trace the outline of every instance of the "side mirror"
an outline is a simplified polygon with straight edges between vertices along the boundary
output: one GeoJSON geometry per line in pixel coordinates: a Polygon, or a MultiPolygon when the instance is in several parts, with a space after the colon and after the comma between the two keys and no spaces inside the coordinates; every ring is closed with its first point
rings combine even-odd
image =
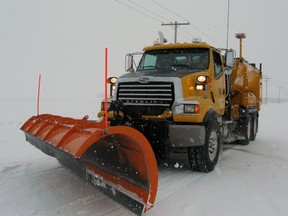
{"type": "Polygon", "coordinates": [[[236,52],[234,50],[230,49],[226,51],[225,58],[226,67],[230,68],[231,69],[235,67],[235,62],[236,52]]]}
{"type": "Polygon", "coordinates": [[[128,72],[133,72],[135,71],[133,67],[133,54],[127,54],[125,57],[125,70],[128,72]]]}

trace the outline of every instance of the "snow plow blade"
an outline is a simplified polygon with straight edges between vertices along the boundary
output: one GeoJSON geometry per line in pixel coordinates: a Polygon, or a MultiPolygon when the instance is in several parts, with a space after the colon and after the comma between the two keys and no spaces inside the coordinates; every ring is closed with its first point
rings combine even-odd
{"type": "Polygon", "coordinates": [[[145,136],[135,129],[125,126],[116,126],[105,128],[104,120],[101,122],[89,121],[87,116],[82,119],[68,118],[47,114],[31,117],[20,129],[24,131],[27,141],[45,153],[56,158],[65,166],[92,183],[105,193],[135,213],[139,215],[152,207],[155,201],[158,183],[158,170],[156,160],[152,149],[145,136]]]}

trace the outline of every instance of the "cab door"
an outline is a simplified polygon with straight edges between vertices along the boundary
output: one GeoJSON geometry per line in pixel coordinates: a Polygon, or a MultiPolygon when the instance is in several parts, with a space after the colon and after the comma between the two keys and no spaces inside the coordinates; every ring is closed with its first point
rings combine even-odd
{"type": "Polygon", "coordinates": [[[221,55],[218,51],[214,50],[212,50],[212,54],[213,60],[212,58],[213,66],[212,64],[214,73],[213,75],[214,77],[211,88],[211,92],[213,101],[215,104],[217,112],[221,115],[223,115],[225,110],[225,103],[226,93],[225,80],[224,67],[221,55]]]}

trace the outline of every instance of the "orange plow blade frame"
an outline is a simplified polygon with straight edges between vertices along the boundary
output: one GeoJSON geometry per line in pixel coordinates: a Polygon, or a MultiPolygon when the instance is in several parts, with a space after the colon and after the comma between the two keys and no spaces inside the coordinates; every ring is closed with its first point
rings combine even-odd
{"type": "Polygon", "coordinates": [[[38,115],[31,117],[20,129],[24,131],[27,141],[45,153],[56,158],[65,166],[74,171],[80,176],[90,181],[106,194],[113,198],[132,211],[137,214],[145,212],[152,207],[155,202],[158,184],[158,171],[156,159],[150,144],[142,133],[130,127],[124,126],[116,126],[105,128],[104,121],[99,122],[89,121],[87,116],[81,119],[66,118],[49,114],[38,115]]]}

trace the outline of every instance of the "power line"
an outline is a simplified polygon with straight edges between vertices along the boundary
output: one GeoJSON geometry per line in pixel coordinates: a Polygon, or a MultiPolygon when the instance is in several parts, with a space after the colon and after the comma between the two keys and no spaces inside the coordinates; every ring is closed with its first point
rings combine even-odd
{"type": "Polygon", "coordinates": [[[143,15],[147,16],[161,23],[162,23],[162,21],[156,18],[141,11],[126,4],[118,0],[113,0],[120,4],[125,6],[132,10],[138,11],[137,12],[142,14],[143,15]]]}
{"type": "MultiPolygon", "coordinates": [[[[151,1],[167,11],[184,20],[187,22],[189,22],[191,25],[192,26],[196,29],[206,37],[212,41],[216,44],[221,46],[221,45],[208,35],[198,27],[185,18],[179,15],[173,11],[169,9],[166,7],[165,7],[154,0],[151,0],[151,1]]],[[[192,36],[193,36],[192,34],[188,32],[189,35],[192,36]]]]}
{"type": "MultiPolygon", "coordinates": [[[[131,0],[126,0],[133,4],[145,10],[154,15],[158,16],[158,17],[163,19],[164,20],[165,20],[169,22],[170,20],[156,13],[151,10],[150,10],[147,8],[139,4],[134,2],[131,0]]],[[[185,37],[187,36],[185,35],[181,32],[177,32],[180,34],[185,37]]],[[[169,9],[165,8],[166,10],[170,11],[169,9]]],[[[156,4],[158,3],[156,2],[155,2],[156,4]]],[[[160,5],[159,2],[158,5],[160,5]]],[[[159,21],[159,19],[156,20],[159,21]]],[[[182,19],[184,19],[183,17],[182,19]]]]}
{"type": "MultiPolygon", "coordinates": [[[[128,8],[142,14],[143,15],[148,16],[153,19],[161,23],[162,23],[164,22],[159,19],[147,14],[148,13],[145,13],[131,6],[124,3],[119,0],[113,0],[122,5],[123,5],[128,8]]],[[[141,8],[149,12],[150,13],[155,15],[167,21],[171,21],[166,18],[148,9],[141,5],[131,1],[132,0],[126,0],[135,5],[136,5],[141,8]]],[[[180,32],[178,33],[185,37],[187,36],[180,32]]]]}
{"type": "Polygon", "coordinates": [[[136,5],[141,8],[151,13],[152,14],[157,16],[167,21],[170,21],[168,19],[150,10],[141,5],[134,2],[130,0],[128,0],[129,2],[135,5],[136,5]]]}
{"type": "MultiPolygon", "coordinates": [[[[170,20],[160,15],[145,7],[137,3],[130,1],[132,0],[126,0],[135,5],[136,5],[141,8],[158,17],[160,17],[158,18],[154,17],[156,16],[152,16],[140,10],[136,9],[136,8],[124,3],[119,0],[113,0],[120,4],[124,6],[141,14],[149,17],[157,21],[158,22],[162,23],[164,22],[159,19],[159,18],[166,20],[167,21],[169,21],[170,20]]],[[[188,22],[196,29],[201,33],[207,38],[214,42],[216,44],[222,46],[217,42],[213,39],[213,38],[208,35],[198,27],[192,23],[191,24],[188,20],[166,7],[165,7],[154,0],[150,0],[154,3],[163,9],[184,20],[188,22]]],[[[179,30],[179,34],[180,34],[185,37],[187,36],[185,34],[181,32],[181,27],[179,30]]],[[[187,34],[188,34],[192,37],[193,35],[187,29],[187,34]]]]}
{"type": "MultiPolygon", "coordinates": [[[[157,2],[153,0],[151,0],[151,1],[163,9],[171,13],[179,18],[184,20],[185,21],[190,23],[187,19],[181,16],[168,8],[157,2]]],[[[185,34],[181,32],[181,28],[180,31],[178,33],[184,37],[186,37],[186,36],[185,34]]],[[[187,34],[190,34],[191,37],[192,35],[188,32],[187,30],[187,34]]]]}
{"type": "Polygon", "coordinates": [[[175,33],[174,34],[174,43],[178,42],[177,41],[177,32],[178,26],[185,25],[190,25],[190,23],[189,22],[185,23],[178,23],[176,20],[173,24],[172,22],[170,23],[165,23],[167,24],[163,23],[162,22],[162,26],[168,26],[166,25],[173,26],[174,26],[175,33]]]}
{"type": "Polygon", "coordinates": [[[159,6],[167,11],[168,11],[178,17],[186,21],[186,22],[190,22],[188,20],[181,16],[177,14],[173,11],[168,8],[165,7],[159,3],[154,0],[151,0],[151,1],[159,6]]]}

